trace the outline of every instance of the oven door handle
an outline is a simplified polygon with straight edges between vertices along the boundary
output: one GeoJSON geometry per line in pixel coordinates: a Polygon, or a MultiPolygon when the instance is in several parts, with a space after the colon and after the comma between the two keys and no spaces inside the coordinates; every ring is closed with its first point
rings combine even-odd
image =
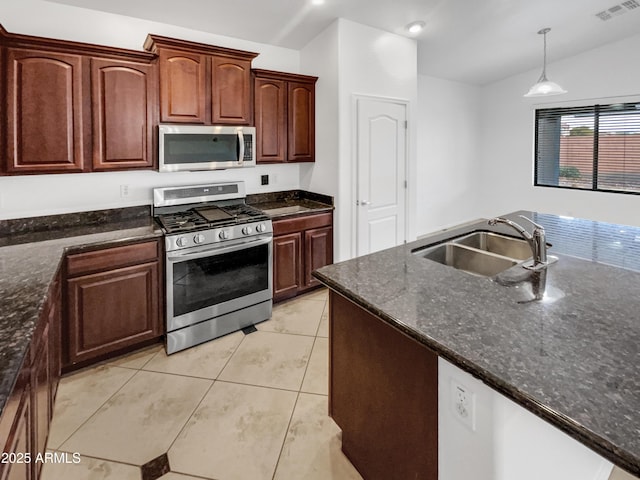
{"type": "Polygon", "coordinates": [[[219,247],[207,248],[207,249],[194,252],[187,252],[173,253],[167,256],[167,260],[171,262],[176,262],[219,255],[269,243],[273,240],[271,235],[266,237],[261,237],[226,247],[219,247]]]}

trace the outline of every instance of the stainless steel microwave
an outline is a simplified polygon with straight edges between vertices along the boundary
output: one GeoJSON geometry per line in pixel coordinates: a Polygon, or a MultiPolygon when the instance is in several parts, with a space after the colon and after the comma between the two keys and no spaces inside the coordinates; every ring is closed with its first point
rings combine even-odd
{"type": "Polygon", "coordinates": [[[159,171],[165,172],[213,170],[241,167],[255,166],[255,140],[256,132],[255,127],[239,126],[214,126],[192,125],[160,124],[158,137],[159,171]]]}

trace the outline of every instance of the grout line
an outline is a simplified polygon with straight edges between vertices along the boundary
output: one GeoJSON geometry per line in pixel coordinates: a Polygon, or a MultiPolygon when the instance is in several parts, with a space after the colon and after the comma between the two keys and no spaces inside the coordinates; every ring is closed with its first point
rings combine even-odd
{"type": "MultiPolygon", "coordinates": [[[[167,458],[169,454],[169,452],[188,424],[191,419],[202,403],[211,390],[213,386],[216,382],[214,379],[211,384],[198,403],[194,408],[179,431],[166,450],[167,458]]],[[[170,466],[170,459],[169,464],[170,466]]]]}
{"type": "MultiPolygon", "coordinates": [[[[74,435],[92,418],[119,392],[137,375],[137,372],[131,375],[119,388],[102,403],[96,408],[92,414],[88,417],[69,435],[60,443],[58,448],[63,447],[66,442],[74,435]]],[[[123,368],[121,367],[113,366],[113,368],[123,368]]],[[[59,391],[56,396],[58,399],[59,391]]],[[[100,365],[96,368],[104,366],[100,365]]],[[[50,437],[50,431],[49,433],[49,439],[50,437]]],[[[54,413],[55,416],[55,410],[54,413]]]]}
{"type": "Polygon", "coordinates": [[[289,434],[289,430],[291,426],[292,419],[297,407],[298,401],[300,397],[300,392],[298,392],[296,398],[285,432],[285,433],[275,466],[271,479],[274,480],[275,478],[285,445],[287,438],[289,434]]]}
{"type": "MultiPolygon", "coordinates": [[[[92,455],[86,455],[81,453],[82,452],[77,452],[80,453],[81,458],[81,463],[85,458],[98,460],[112,463],[125,465],[135,467],[140,469],[142,465],[139,465],[118,460],[108,459],[110,458],[104,458],[92,455]]],[[[72,453],[76,453],[76,452],[69,452],[71,451],[61,449],[51,450],[55,452],[72,453]]]]}

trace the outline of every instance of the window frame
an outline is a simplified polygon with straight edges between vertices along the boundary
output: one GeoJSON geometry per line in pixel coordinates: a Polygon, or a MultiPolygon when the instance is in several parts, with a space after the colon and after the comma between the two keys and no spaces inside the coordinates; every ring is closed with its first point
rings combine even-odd
{"type": "Polygon", "coordinates": [[[586,100],[579,102],[575,102],[548,104],[536,104],[531,106],[533,113],[534,130],[533,167],[533,186],[537,187],[554,188],[566,190],[589,192],[598,192],[631,195],[640,195],[640,185],[638,191],[618,190],[598,187],[598,139],[600,134],[599,127],[599,123],[600,107],[607,107],[618,104],[640,104],[640,98],[636,96],[630,97],[612,97],[597,99],[586,100]],[[579,109],[594,108],[594,135],[593,156],[592,163],[593,167],[591,188],[576,187],[567,185],[552,185],[539,183],[538,166],[539,130],[539,116],[538,112],[541,110],[565,110],[569,111],[575,109],[579,114],[579,109]]]}

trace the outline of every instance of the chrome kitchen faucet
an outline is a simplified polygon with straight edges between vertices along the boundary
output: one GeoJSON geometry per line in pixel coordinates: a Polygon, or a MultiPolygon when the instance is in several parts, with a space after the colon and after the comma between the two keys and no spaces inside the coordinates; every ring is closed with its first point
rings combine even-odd
{"type": "Polygon", "coordinates": [[[533,257],[533,264],[523,267],[535,270],[545,267],[550,263],[547,259],[547,248],[544,227],[534,222],[530,219],[523,215],[518,215],[523,219],[530,223],[534,226],[532,233],[527,232],[522,226],[506,218],[499,217],[489,220],[488,224],[492,226],[501,223],[508,225],[517,231],[528,243],[532,251],[533,257]]]}

